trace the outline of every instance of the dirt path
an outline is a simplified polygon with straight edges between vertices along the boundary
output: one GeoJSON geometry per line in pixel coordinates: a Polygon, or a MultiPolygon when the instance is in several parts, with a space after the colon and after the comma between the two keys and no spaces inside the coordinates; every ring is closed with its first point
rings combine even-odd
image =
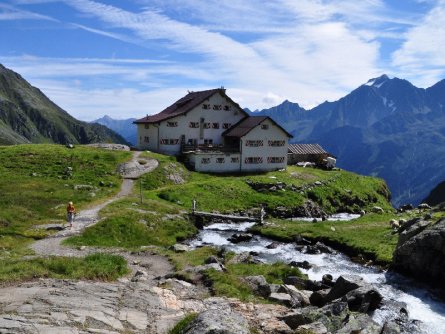
{"type": "MultiPolygon", "coordinates": [[[[95,224],[100,221],[99,213],[102,209],[111,203],[121,198],[130,195],[133,189],[134,179],[140,178],[140,176],[153,170],[158,166],[157,160],[139,158],[141,152],[134,152],[132,159],[128,162],[120,166],[119,170],[123,178],[121,189],[115,196],[105,201],[90,208],[81,211],[77,214],[72,228],[66,228],[47,238],[38,241],[31,245],[31,249],[39,256],[85,256],[85,252],[74,249],[60,245],[62,241],[71,236],[80,234],[86,228],[95,224]]],[[[91,248],[90,252],[97,251],[91,248]]]]}
{"type": "Polygon", "coordinates": [[[245,304],[233,299],[210,297],[207,289],[200,285],[195,285],[172,277],[174,272],[172,266],[166,258],[157,254],[149,246],[136,252],[114,249],[100,249],[92,247],[77,249],[62,246],[61,242],[67,237],[81,233],[87,227],[99,222],[99,211],[107,205],[118,199],[131,194],[134,179],[157,167],[157,161],[148,159],[141,164],[138,163],[140,153],[135,153],[132,160],[120,168],[124,178],[120,192],[112,198],[102,203],[81,211],[77,217],[73,229],[63,230],[48,238],[36,242],[32,247],[37,256],[82,256],[99,251],[121,255],[127,259],[132,274],[115,282],[99,282],[80,280],[52,279],[40,279],[0,288],[0,333],[49,334],[90,334],[94,333],[113,334],[145,333],[152,334],[166,334],[186,313],[197,313],[211,309],[226,311],[235,310],[244,314],[251,324],[257,324],[261,318],[262,333],[285,333],[282,329],[277,317],[288,310],[282,306],[245,304]]]}

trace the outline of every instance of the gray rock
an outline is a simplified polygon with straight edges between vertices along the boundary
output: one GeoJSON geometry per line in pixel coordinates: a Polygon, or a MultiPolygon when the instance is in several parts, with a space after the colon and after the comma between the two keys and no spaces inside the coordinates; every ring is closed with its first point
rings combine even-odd
{"type": "Polygon", "coordinates": [[[244,280],[247,284],[253,291],[256,294],[261,296],[265,298],[269,297],[272,291],[270,286],[262,275],[257,275],[259,276],[248,276],[244,278],[244,280]]]}
{"type": "Polygon", "coordinates": [[[326,302],[326,297],[329,293],[330,290],[329,289],[326,289],[322,290],[314,291],[311,295],[309,301],[310,299],[310,304],[315,306],[320,307],[324,306],[326,302]]]}
{"type": "Polygon", "coordinates": [[[202,272],[211,269],[213,269],[217,271],[225,271],[226,269],[223,264],[217,263],[209,263],[211,264],[207,264],[199,266],[193,267],[187,270],[189,272],[201,273],[202,272]]]}
{"type": "Polygon", "coordinates": [[[278,290],[279,293],[285,293],[289,294],[292,298],[292,306],[294,307],[298,307],[302,306],[302,307],[310,305],[309,295],[306,292],[298,290],[295,286],[291,285],[281,285],[279,289],[278,290]]]}
{"type": "Polygon", "coordinates": [[[240,314],[236,312],[228,310],[214,309],[215,310],[210,310],[200,313],[197,318],[190,323],[183,331],[183,334],[250,334],[249,326],[246,319],[240,314]]]}
{"type": "Polygon", "coordinates": [[[315,334],[325,334],[329,333],[326,327],[323,323],[319,322],[315,322],[310,324],[300,326],[298,329],[299,332],[315,334]]]}
{"type": "Polygon", "coordinates": [[[402,330],[400,326],[397,322],[393,321],[389,321],[384,324],[381,334],[400,334],[402,330]]]}
{"type": "Polygon", "coordinates": [[[382,330],[382,326],[373,321],[368,315],[364,314],[351,314],[347,320],[344,326],[335,333],[340,334],[348,334],[352,333],[369,334],[380,334],[382,330]]]}
{"type": "Polygon", "coordinates": [[[334,332],[340,329],[342,325],[349,315],[349,311],[347,303],[341,302],[337,302],[324,306],[323,308],[319,308],[311,306],[292,312],[280,318],[282,320],[292,329],[296,329],[303,325],[310,324],[316,322],[322,323],[327,328],[328,332],[334,332]]]}
{"type": "Polygon", "coordinates": [[[244,263],[250,264],[248,263],[255,263],[255,260],[254,260],[252,255],[248,252],[243,252],[238,254],[237,254],[227,262],[227,263],[231,264],[244,263]]]}
{"type": "Polygon", "coordinates": [[[74,190],[92,190],[95,188],[91,185],[79,184],[78,185],[74,185],[74,190]]]}
{"type": "Polygon", "coordinates": [[[181,252],[185,252],[190,251],[190,247],[186,245],[182,244],[176,244],[172,246],[171,249],[176,252],[180,253],[181,252]]]}
{"type": "Polygon", "coordinates": [[[348,292],[363,286],[366,284],[360,276],[354,275],[344,275],[339,277],[334,285],[326,297],[324,302],[328,302],[342,297],[348,293],[348,292]]]}
{"type": "Polygon", "coordinates": [[[233,243],[238,243],[251,240],[253,236],[252,234],[246,233],[234,233],[229,239],[228,237],[228,241],[232,242],[233,243]]]}
{"type": "Polygon", "coordinates": [[[206,259],[205,259],[204,263],[207,264],[214,263],[218,263],[219,265],[220,261],[216,256],[213,255],[211,256],[206,259]]]}
{"type": "Polygon", "coordinates": [[[305,261],[293,261],[289,263],[290,266],[297,267],[304,269],[308,269],[312,268],[312,266],[308,261],[304,260],[305,261]]]}
{"type": "Polygon", "coordinates": [[[333,280],[333,276],[330,274],[324,274],[322,277],[322,283],[327,285],[329,286],[333,286],[335,282],[333,280]]]}
{"type": "Polygon", "coordinates": [[[273,292],[275,293],[271,293],[268,298],[271,301],[276,302],[283,305],[292,307],[294,302],[290,294],[285,293],[281,293],[277,292],[278,293],[273,292]]]}
{"type": "Polygon", "coordinates": [[[342,301],[346,301],[350,310],[352,311],[364,313],[371,312],[378,308],[383,298],[381,294],[371,286],[367,286],[358,288],[347,293],[342,299],[342,301]]]}
{"type": "Polygon", "coordinates": [[[406,230],[401,233],[398,244],[394,253],[392,267],[397,270],[415,277],[421,280],[443,289],[443,283],[445,280],[445,255],[445,218],[435,224],[431,224],[421,220],[414,223],[408,222],[406,230]]]}
{"type": "Polygon", "coordinates": [[[384,213],[384,211],[381,207],[377,206],[373,206],[375,207],[372,207],[371,211],[375,213],[384,213]]]}

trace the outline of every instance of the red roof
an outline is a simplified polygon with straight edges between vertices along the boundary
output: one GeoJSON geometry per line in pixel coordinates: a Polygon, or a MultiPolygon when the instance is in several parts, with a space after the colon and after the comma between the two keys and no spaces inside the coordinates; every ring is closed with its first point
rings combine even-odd
{"type": "Polygon", "coordinates": [[[271,118],[267,116],[247,116],[227,130],[222,133],[222,136],[231,137],[237,137],[239,138],[244,136],[248,133],[254,128],[261,124],[261,123],[267,119],[271,120],[272,122],[284,132],[285,132],[288,137],[292,138],[293,136],[290,134],[283,128],[271,118]]]}
{"type": "MultiPolygon", "coordinates": [[[[215,89],[195,92],[190,92],[185,96],[180,99],[170,106],[165,109],[161,112],[157,114],[144,117],[133,122],[133,123],[137,124],[150,123],[156,123],[184,114],[188,112],[215,94],[218,93],[228,98],[229,97],[225,94],[225,90],[226,89],[222,88],[215,89]]],[[[243,113],[245,113],[239,106],[229,98],[243,113]]]]}

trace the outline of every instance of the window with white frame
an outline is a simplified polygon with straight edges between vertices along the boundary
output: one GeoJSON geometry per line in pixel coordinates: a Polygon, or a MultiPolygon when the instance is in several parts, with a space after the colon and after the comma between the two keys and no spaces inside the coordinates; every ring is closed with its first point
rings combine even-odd
{"type": "Polygon", "coordinates": [[[214,122],[213,124],[212,122],[212,129],[219,129],[220,128],[220,124],[218,122],[214,122]]]}
{"type": "Polygon", "coordinates": [[[179,139],[160,139],[160,144],[163,145],[177,145],[179,143],[179,139]]]}
{"type": "Polygon", "coordinates": [[[213,143],[213,139],[204,139],[204,145],[212,145],[213,143]]]}
{"type": "Polygon", "coordinates": [[[199,122],[189,122],[189,128],[199,128],[199,122]]]}
{"type": "Polygon", "coordinates": [[[255,147],[259,147],[263,146],[263,140],[246,140],[245,145],[246,146],[255,147]]]}
{"type": "Polygon", "coordinates": [[[245,160],[245,164],[259,164],[263,163],[263,158],[261,157],[246,157],[245,160]]]}
{"type": "Polygon", "coordinates": [[[202,109],[207,109],[205,110],[210,109],[210,104],[203,104],[202,107],[202,109]]]}
{"type": "Polygon", "coordinates": [[[201,164],[210,164],[210,158],[201,158],[201,164]]]}
{"type": "Polygon", "coordinates": [[[267,160],[268,163],[283,163],[285,159],[284,157],[268,157],[267,160]]]}
{"type": "Polygon", "coordinates": [[[225,105],[223,109],[226,111],[231,111],[232,109],[233,108],[229,105],[225,105]]]}
{"type": "Polygon", "coordinates": [[[231,127],[232,124],[230,123],[223,123],[222,127],[223,129],[227,129],[231,127]]]}
{"type": "Polygon", "coordinates": [[[218,105],[214,104],[213,106],[213,110],[222,110],[222,105],[218,105]]]}
{"type": "Polygon", "coordinates": [[[210,129],[211,127],[211,123],[209,122],[205,122],[207,123],[203,123],[203,128],[206,129],[210,129]]]}
{"type": "Polygon", "coordinates": [[[225,158],[223,157],[219,157],[217,158],[216,159],[216,163],[222,164],[225,163],[225,158]]]}
{"type": "Polygon", "coordinates": [[[176,127],[178,126],[178,122],[176,121],[167,121],[167,127],[176,127]]]}
{"type": "Polygon", "coordinates": [[[269,129],[269,125],[267,124],[261,124],[261,129],[265,130],[269,129]]]}
{"type": "Polygon", "coordinates": [[[231,163],[239,163],[239,157],[231,157],[231,163]]]}
{"type": "Polygon", "coordinates": [[[148,136],[144,136],[144,141],[145,143],[149,143],[149,137],[148,136]]]}
{"type": "Polygon", "coordinates": [[[285,144],[285,140],[269,140],[268,142],[268,146],[276,147],[280,146],[284,146],[285,144]]]}

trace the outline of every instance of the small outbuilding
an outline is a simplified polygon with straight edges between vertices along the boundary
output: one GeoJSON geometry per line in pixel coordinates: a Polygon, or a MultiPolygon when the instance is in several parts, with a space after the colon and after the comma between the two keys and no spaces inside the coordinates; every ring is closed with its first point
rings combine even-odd
{"type": "Polygon", "coordinates": [[[329,158],[334,158],[336,157],[326,151],[318,144],[288,144],[288,165],[294,165],[301,162],[309,162],[314,163],[317,165],[324,165],[323,161],[329,158]]]}

